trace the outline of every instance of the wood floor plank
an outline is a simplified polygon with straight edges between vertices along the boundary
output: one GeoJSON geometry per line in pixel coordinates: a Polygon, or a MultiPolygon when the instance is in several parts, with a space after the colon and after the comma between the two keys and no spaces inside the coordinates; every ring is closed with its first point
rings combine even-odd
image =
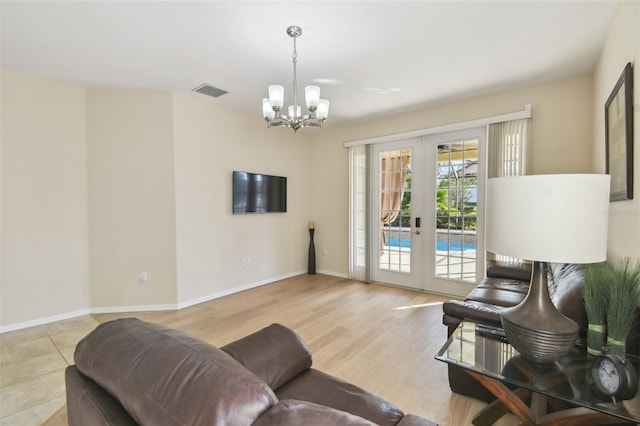
{"type": "MultiPolygon", "coordinates": [[[[308,345],[313,355],[314,367],[358,385],[394,403],[406,412],[423,416],[444,425],[470,425],[474,415],[486,405],[473,399],[454,394],[449,390],[446,365],[433,358],[446,339],[446,328],[442,323],[442,303],[447,297],[396,287],[364,283],[336,277],[318,274],[314,275],[301,275],[176,311],[92,315],[97,321],[102,322],[121,317],[135,317],[177,328],[217,346],[221,346],[275,322],[280,323],[296,331],[308,345]]],[[[505,426],[518,423],[508,416],[497,424],[505,426]]]]}

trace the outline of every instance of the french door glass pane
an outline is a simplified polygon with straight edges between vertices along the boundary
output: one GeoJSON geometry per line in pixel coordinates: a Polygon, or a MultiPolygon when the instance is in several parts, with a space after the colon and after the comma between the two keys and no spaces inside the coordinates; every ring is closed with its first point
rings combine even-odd
{"type": "Polygon", "coordinates": [[[380,153],[380,209],[378,217],[380,218],[380,254],[377,267],[382,270],[411,273],[411,171],[412,149],[403,150],[386,151],[380,153]]]}
{"type": "Polygon", "coordinates": [[[476,219],[478,187],[478,139],[473,139],[442,144],[438,145],[436,165],[436,202],[435,275],[440,278],[476,282],[476,267],[477,223],[476,219]]]}

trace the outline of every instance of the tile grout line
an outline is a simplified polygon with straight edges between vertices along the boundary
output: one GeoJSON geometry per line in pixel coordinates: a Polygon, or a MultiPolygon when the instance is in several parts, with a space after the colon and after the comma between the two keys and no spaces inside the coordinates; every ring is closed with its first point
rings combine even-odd
{"type": "Polygon", "coordinates": [[[56,349],[56,350],[61,357],[65,364],[68,366],[70,365],[68,361],[66,359],[60,348],[55,342],[51,336],[51,335],[48,330],[44,330],[47,334],[47,336],[52,343],[56,349]]]}

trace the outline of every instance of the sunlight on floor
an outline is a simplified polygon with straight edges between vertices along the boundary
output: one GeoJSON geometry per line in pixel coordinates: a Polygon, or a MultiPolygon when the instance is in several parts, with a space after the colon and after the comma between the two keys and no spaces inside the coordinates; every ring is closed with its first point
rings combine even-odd
{"type": "Polygon", "coordinates": [[[394,310],[402,310],[419,308],[426,307],[434,306],[443,304],[443,302],[432,302],[430,303],[420,304],[403,306],[394,308],[394,310]]]}

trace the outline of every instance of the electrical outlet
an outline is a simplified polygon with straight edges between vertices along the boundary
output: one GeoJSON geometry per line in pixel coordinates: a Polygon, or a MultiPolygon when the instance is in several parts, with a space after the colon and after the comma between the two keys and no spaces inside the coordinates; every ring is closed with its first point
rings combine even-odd
{"type": "Polygon", "coordinates": [[[249,257],[247,259],[247,266],[251,266],[252,264],[252,259],[253,258],[249,257]]]}
{"type": "Polygon", "coordinates": [[[328,249],[324,248],[323,251],[323,255],[326,256],[328,255],[328,249]]]}
{"type": "Polygon", "coordinates": [[[147,282],[148,278],[148,276],[147,272],[140,272],[138,276],[138,281],[139,283],[143,283],[147,282]]]}

